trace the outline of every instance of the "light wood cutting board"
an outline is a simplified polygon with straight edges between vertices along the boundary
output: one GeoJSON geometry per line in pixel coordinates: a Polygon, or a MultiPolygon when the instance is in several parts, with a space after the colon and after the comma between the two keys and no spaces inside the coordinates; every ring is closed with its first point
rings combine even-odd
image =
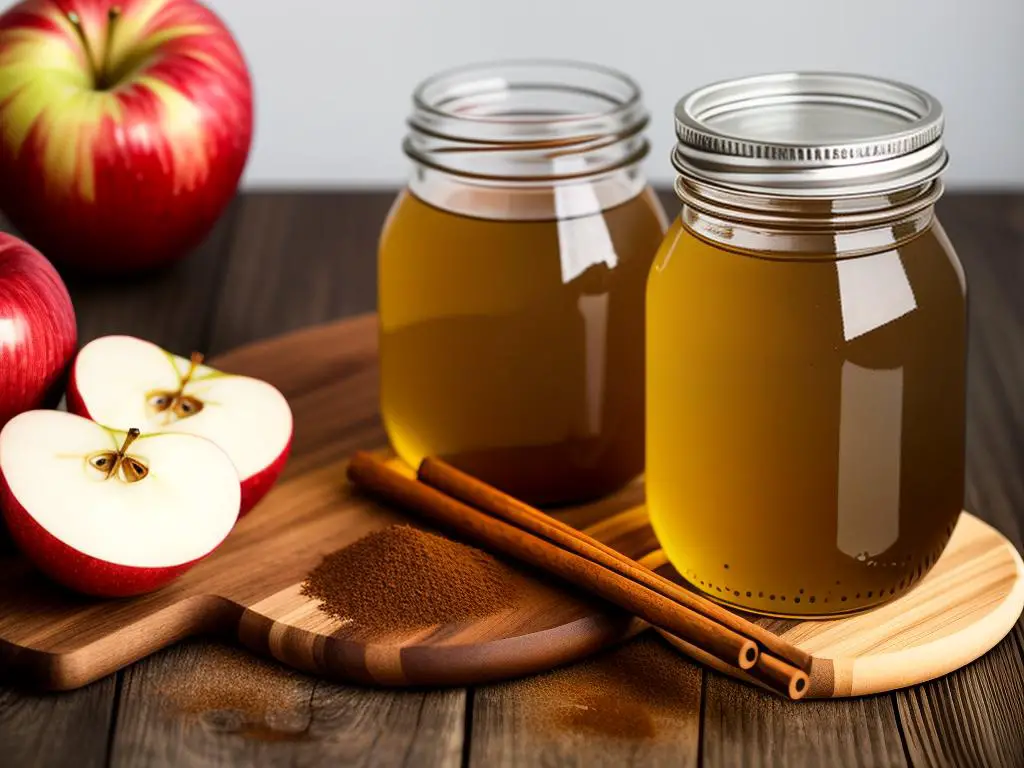
{"type": "MultiPolygon", "coordinates": [[[[297,418],[293,454],[281,483],[236,529],[216,553],[169,587],[145,597],[116,601],[81,598],[50,584],[13,552],[0,555],[0,673],[34,687],[59,690],[81,686],[192,634],[217,633],[297,668],[325,676],[385,685],[447,685],[479,682],[522,675],[570,662],[645,629],[644,624],[561,586],[523,575],[516,607],[492,617],[391,637],[371,637],[322,613],[315,602],[300,595],[301,581],[323,556],[395,521],[411,521],[354,493],[344,479],[345,458],[358,448],[378,448],[385,443],[377,415],[376,320],[370,316],[306,330],[239,350],[214,361],[214,366],[271,380],[288,397],[297,418]]],[[[914,591],[886,607],[861,616],[830,622],[760,621],[815,655],[811,696],[847,696],[899,687],[940,675],[973,660],[996,644],[1012,628],[1024,605],[1024,568],[1016,551],[998,532],[966,514],[941,562],[914,591]]],[[[563,511],[559,516],[630,555],[659,568],[665,564],[642,507],[643,485],[638,483],[596,504],[563,511]]]]}

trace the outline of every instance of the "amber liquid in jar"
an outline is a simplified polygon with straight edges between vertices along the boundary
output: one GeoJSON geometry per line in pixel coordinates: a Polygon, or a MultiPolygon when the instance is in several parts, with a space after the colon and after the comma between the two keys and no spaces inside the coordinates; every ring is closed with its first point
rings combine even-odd
{"type": "Polygon", "coordinates": [[[379,292],[381,316],[382,414],[393,448],[413,468],[426,456],[438,456],[507,492],[535,504],[561,504],[596,498],[621,487],[642,472],[644,459],[644,302],[647,275],[667,224],[659,202],[648,188],[630,199],[598,212],[568,218],[523,220],[478,217],[439,208],[406,191],[394,207],[381,239],[379,254],[379,292]]]}
{"type": "Polygon", "coordinates": [[[648,396],[658,415],[648,421],[647,495],[653,526],[667,554],[683,577],[714,598],[760,612],[786,616],[842,614],[886,601],[912,587],[932,566],[949,539],[963,503],[965,287],[963,274],[938,221],[886,248],[854,256],[746,251],[703,239],[677,219],[654,263],[648,293],[648,396]]]}

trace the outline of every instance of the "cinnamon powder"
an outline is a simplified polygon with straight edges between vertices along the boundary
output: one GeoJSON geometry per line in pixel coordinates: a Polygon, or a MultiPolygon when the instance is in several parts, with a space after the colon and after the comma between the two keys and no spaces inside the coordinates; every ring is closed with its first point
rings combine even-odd
{"type": "Polygon", "coordinates": [[[191,642],[167,652],[175,656],[173,666],[177,671],[166,676],[159,685],[164,704],[195,717],[205,729],[216,733],[233,734],[261,741],[302,741],[307,739],[311,718],[310,693],[315,683],[311,679],[273,663],[262,660],[247,652],[213,643],[191,642]]]}
{"type": "Polygon", "coordinates": [[[302,587],[302,594],[318,600],[323,611],[340,620],[348,621],[375,634],[390,634],[492,615],[514,606],[517,593],[515,570],[481,550],[408,525],[391,525],[368,535],[352,544],[327,556],[308,576],[302,587]]]}
{"type": "Polygon", "coordinates": [[[526,718],[539,730],[553,736],[574,735],[645,741],[667,738],[686,730],[688,719],[694,727],[699,716],[700,670],[651,632],[647,632],[631,642],[600,654],[584,662],[508,685],[526,718]]]}

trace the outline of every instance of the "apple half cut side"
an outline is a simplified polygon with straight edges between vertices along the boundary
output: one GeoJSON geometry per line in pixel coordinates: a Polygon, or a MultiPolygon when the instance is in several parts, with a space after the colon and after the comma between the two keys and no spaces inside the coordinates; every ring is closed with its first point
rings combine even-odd
{"type": "Polygon", "coordinates": [[[228,535],[237,520],[241,496],[239,479],[230,458],[212,442],[192,435],[170,433],[149,435],[111,430],[82,417],[57,411],[39,410],[19,414],[0,431],[0,504],[10,535],[25,555],[51,579],[79,592],[102,597],[124,597],[149,592],[164,586],[215,550],[228,535]]]}
{"type": "Polygon", "coordinates": [[[119,431],[137,426],[143,433],[170,432],[193,434],[214,441],[234,462],[242,484],[241,516],[249,512],[275,483],[287,461],[293,433],[293,417],[286,399],[274,386],[254,378],[227,374],[204,365],[199,355],[186,359],[168,352],[155,344],[132,336],[105,336],[88,343],[77,355],[71,370],[67,395],[68,410],[119,431]]]}

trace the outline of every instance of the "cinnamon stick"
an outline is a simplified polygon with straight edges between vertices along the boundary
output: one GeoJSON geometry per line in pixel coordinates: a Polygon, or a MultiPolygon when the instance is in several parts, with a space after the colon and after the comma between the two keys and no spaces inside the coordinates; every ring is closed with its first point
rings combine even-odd
{"type": "Polygon", "coordinates": [[[760,647],[806,672],[810,671],[812,658],[810,654],[772,633],[713,602],[671,581],[582,532],[436,458],[425,458],[419,467],[418,476],[421,481],[467,504],[548,539],[573,552],[615,571],[728,628],[757,642],[760,647]]]}
{"type": "Polygon", "coordinates": [[[556,576],[612,603],[656,626],[675,634],[731,666],[747,669],[755,666],[759,653],[753,641],[599,564],[561,548],[553,543],[475,509],[425,484],[406,477],[368,453],[358,452],[351,458],[347,473],[352,482],[379,496],[487,549],[509,556],[556,576]]]}
{"type": "Polygon", "coordinates": [[[769,654],[761,653],[755,665],[748,673],[774,690],[783,692],[791,699],[798,700],[806,694],[809,688],[809,678],[807,673],[769,654]]]}

